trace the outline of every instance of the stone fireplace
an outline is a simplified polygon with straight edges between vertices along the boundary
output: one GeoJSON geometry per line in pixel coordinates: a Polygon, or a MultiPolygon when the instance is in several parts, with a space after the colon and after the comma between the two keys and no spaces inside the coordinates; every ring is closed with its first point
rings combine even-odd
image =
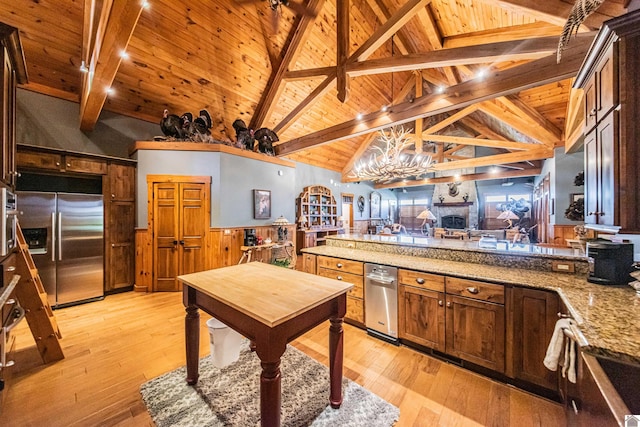
{"type": "MultiPolygon", "coordinates": [[[[476,171],[472,168],[459,170],[436,172],[436,177],[451,177],[450,182],[440,183],[435,185],[432,202],[432,212],[437,217],[436,227],[457,229],[472,228],[478,228],[478,205],[476,185],[475,181],[467,181],[457,182],[455,178],[455,173],[466,174],[470,174],[476,171]]],[[[463,149],[458,151],[457,155],[472,157],[475,155],[475,147],[468,146],[463,149]]]]}

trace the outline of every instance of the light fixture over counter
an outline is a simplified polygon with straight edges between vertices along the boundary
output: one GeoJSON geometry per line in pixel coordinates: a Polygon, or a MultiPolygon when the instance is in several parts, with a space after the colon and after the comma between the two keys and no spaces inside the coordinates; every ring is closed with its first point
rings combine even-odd
{"type": "Polygon", "coordinates": [[[368,162],[360,162],[355,166],[353,178],[378,182],[390,182],[394,180],[413,177],[416,179],[429,172],[435,163],[431,155],[416,153],[412,154],[405,151],[409,147],[414,145],[414,140],[404,128],[401,126],[379,131],[379,138],[383,143],[384,147],[372,146],[374,151],[368,162]]]}

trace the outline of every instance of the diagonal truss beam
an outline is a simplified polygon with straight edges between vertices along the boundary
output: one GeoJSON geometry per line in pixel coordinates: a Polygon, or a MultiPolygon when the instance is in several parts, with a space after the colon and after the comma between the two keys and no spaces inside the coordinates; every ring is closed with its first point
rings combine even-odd
{"type": "MultiPolygon", "coordinates": [[[[409,0],[364,43],[350,57],[348,62],[359,61],[364,60],[383,44],[419,10],[432,0],[409,0]]],[[[334,70],[322,83],[273,129],[277,133],[286,130],[292,123],[296,119],[311,105],[321,96],[336,85],[337,72],[334,70]]]]}
{"type": "Polygon", "coordinates": [[[249,126],[253,129],[259,128],[269,116],[284,88],[283,81],[283,77],[292,62],[297,55],[301,46],[304,46],[309,34],[308,30],[323,5],[325,0],[310,0],[307,6],[309,13],[302,15],[292,31],[288,41],[283,49],[284,53],[281,60],[273,70],[266,87],[262,94],[256,110],[253,115],[249,126]]]}
{"type": "Polygon", "coordinates": [[[491,78],[484,81],[470,80],[451,87],[443,94],[431,94],[395,106],[391,113],[377,112],[371,113],[359,120],[350,120],[310,134],[279,144],[276,148],[276,155],[282,156],[318,145],[372,132],[380,129],[414,120],[420,116],[425,117],[466,107],[472,104],[518,92],[530,88],[570,78],[577,72],[590,45],[592,39],[580,39],[574,41],[569,48],[566,56],[560,64],[556,63],[553,55],[525,64],[494,73],[491,78]]]}

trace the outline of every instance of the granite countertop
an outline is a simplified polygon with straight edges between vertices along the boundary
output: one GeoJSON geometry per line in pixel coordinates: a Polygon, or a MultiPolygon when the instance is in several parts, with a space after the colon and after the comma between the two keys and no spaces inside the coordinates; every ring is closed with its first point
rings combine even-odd
{"type": "Polygon", "coordinates": [[[640,364],[640,298],[630,286],[606,286],[589,283],[584,275],[560,273],[509,267],[504,267],[428,258],[329,246],[305,248],[302,252],[387,265],[427,272],[536,288],[555,291],[560,295],[576,322],[579,332],[580,344],[583,350],[596,356],[612,358],[622,362],[640,364]]]}
{"type": "Polygon", "coordinates": [[[435,248],[468,252],[478,252],[490,254],[500,254],[523,257],[551,257],[555,259],[578,260],[586,261],[586,255],[582,250],[565,247],[545,247],[529,244],[515,243],[505,240],[497,240],[495,248],[483,248],[479,246],[479,241],[472,240],[443,239],[424,236],[416,236],[399,234],[395,235],[343,234],[341,235],[327,236],[327,239],[332,239],[338,241],[350,241],[386,244],[405,247],[428,248],[435,248]]]}

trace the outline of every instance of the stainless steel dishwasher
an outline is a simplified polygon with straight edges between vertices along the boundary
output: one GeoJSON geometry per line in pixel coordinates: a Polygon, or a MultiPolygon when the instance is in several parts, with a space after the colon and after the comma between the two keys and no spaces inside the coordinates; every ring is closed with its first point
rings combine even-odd
{"type": "Polygon", "coordinates": [[[369,334],[376,337],[398,345],[397,284],[397,268],[387,266],[365,263],[365,325],[369,334]]]}

